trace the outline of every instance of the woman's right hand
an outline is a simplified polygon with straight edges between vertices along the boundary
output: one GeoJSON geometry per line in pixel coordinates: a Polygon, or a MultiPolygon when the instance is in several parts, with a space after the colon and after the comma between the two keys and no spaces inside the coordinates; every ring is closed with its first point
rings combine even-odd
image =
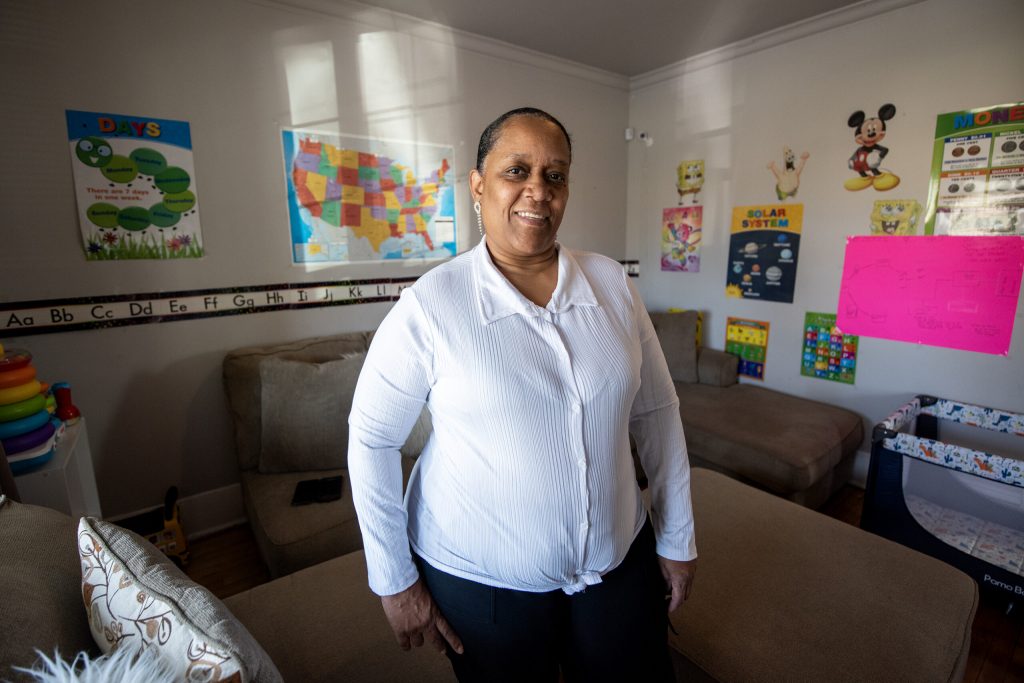
{"type": "Polygon", "coordinates": [[[441,614],[422,580],[418,578],[415,583],[407,589],[399,593],[381,598],[386,616],[401,648],[405,650],[428,643],[440,652],[444,652],[447,644],[458,654],[463,654],[463,646],[461,640],[441,614]]]}

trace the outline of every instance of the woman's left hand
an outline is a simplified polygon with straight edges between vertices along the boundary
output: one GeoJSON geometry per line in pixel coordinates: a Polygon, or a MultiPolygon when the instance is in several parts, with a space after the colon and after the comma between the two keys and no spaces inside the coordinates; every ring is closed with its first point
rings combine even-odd
{"type": "Polygon", "coordinates": [[[669,613],[673,612],[689,597],[695,575],[697,560],[683,561],[671,560],[658,555],[659,568],[666,583],[666,588],[671,590],[671,597],[668,608],[669,613]]]}

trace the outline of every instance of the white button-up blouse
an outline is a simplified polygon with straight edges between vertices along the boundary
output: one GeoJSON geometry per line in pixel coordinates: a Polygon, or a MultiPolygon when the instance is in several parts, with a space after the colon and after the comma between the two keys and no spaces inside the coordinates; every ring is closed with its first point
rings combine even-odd
{"type": "Polygon", "coordinates": [[[494,265],[483,244],[425,274],[400,297],[375,334],[358,382],[349,419],[349,472],[367,560],[370,588],[381,596],[407,589],[419,577],[410,550],[441,571],[491,586],[537,592],[560,589],[570,594],[596,583],[623,560],[646,517],[630,454],[629,433],[633,432],[650,487],[651,516],[660,556],[685,561],[696,557],[686,447],[673,383],[646,309],[619,263],[599,255],[559,247],[557,286],[547,307],[536,306],[515,289],[494,265]],[[399,451],[426,401],[434,429],[413,470],[403,502],[399,451]]]}

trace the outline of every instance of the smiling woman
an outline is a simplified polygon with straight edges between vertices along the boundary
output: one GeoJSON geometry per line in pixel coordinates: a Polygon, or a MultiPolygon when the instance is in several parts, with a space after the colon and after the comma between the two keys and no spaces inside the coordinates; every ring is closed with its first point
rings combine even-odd
{"type": "Polygon", "coordinates": [[[556,235],[569,198],[569,172],[571,149],[569,138],[561,124],[536,109],[515,110],[501,119],[492,136],[485,132],[485,140],[491,144],[478,159],[478,167],[470,172],[470,186],[487,239],[488,250],[495,265],[526,297],[539,306],[545,306],[553,293],[557,279],[556,235]]]}
{"type": "Polygon", "coordinates": [[[518,109],[499,117],[483,133],[470,183],[483,239],[476,248],[428,272],[407,289],[375,334],[358,382],[349,419],[349,472],[368,564],[369,580],[403,649],[428,644],[448,654],[459,681],[566,681],[671,680],[666,636],[667,612],[677,608],[689,594],[696,562],[686,449],[672,379],[647,311],[618,261],[559,245],[556,235],[568,202],[571,143],[563,126],[551,115],[537,109],[518,109]],[[399,450],[426,403],[434,429],[410,477],[404,500],[399,450]],[[648,518],[635,477],[629,437],[632,431],[648,481],[653,514],[648,518]]]}

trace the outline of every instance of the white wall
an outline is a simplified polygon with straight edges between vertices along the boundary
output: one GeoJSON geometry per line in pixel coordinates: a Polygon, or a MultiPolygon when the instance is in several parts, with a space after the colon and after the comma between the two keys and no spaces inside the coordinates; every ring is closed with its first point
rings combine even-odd
{"type": "MultiPolygon", "coordinates": [[[[624,258],[626,148],[621,136],[627,120],[626,79],[383,12],[334,2],[291,4],[237,0],[167,2],[122,0],[98,5],[70,0],[0,0],[0,120],[2,235],[0,250],[0,302],[352,278],[416,275],[426,269],[422,264],[336,267],[311,273],[291,265],[279,125],[295,125],[455,145],[460,239],[467,248],[478,241],[465,183],[482,127],[505,110],[524,105],[539,106],[560,117],[574,137],[575,153],[570,205],[560,235],[564,243],[624,258]],[[190,121],[206,257],[192,262],[85,262],[76,219],[64,109],[78,109],[190,121]]],[[[220,372],[222,356],[231,348],[376,327],[389,305],[373,305],[272,313],[7,339],[7,345],[31,349],[42,379],[70,381],[74,399],[87,417],[103,512],[114,516],[161,503],[165,487],[176,483],[185,497],[229,486],[238,480],[220,372]]]]}
{"type": "Polygon", "coordinates": [[[845,406],[863,415],[869,428],[918,392],[1020,412],[1024,411],[1024,298],[1018,307],[1009,357],[996,356],[861,337],[855,387],[799,375],[803,318],[806,311],[836,312],[846,236],[867,234],[872,203],[878,198],[911,198],[925,204],[936,116],[944,112],[1024,100],[1024,74],[1020,55],[1008,46],[1019,45],[1024,6],[1019,0],[982,0],[968,5],[952,0],[927,1],[708,66],[689,68],[684,63],[664,72],[634,79],[629,124],[652,135],[655,144],[630,143],[627,254],[641,261],[640,289],[651,310],[679,307],[706,310],[705,343],[723,349],[727,316],[747,317],[771,322],[765,387],[845,406]],[[768,161],[780,163],[783,144],[810,155],[796,200],[805,206],[795,296],[792,304],[732,299],[725,297],[726,264],[732,206],[777,202],[768,161]],[[707,178],[701,198],[704,206],[701,270],[698,274],[659,271],[661,208],[676,206],[675,167],[682,159],[706,158],[707,178]],[[856,146],[846,120],[856,110],[874,112],[887,101],[896,104],[898,114],[888,125],[886,165],[903,178],[900,186],[888,192],[847,192],[841,184],[851,175],[846,163],[856,146]]]}

